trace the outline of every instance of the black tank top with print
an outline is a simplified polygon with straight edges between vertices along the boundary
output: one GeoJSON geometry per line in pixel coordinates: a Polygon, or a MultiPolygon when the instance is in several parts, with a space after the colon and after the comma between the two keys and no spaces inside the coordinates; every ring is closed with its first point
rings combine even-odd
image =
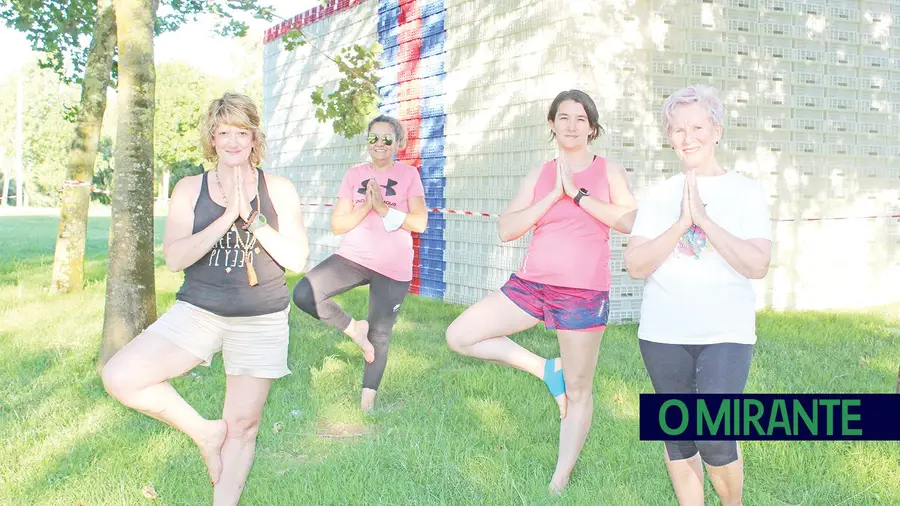
{"type": "MultiPolygon", "coordinates": [[[[198,261],[184,270],[184,281],[175,298],[224,317],[245,317],[274,313],[286,309],[290,302],[290,295],[286,284],[285,269],[275,262],[251,233],[241,228],[245,222],[239,217],[234,226],[198,261]],[[239,246],[236,234],[240,234],[241,244],[250,248],[246,260],[252,261],[259,283],[253,287],[249,285],[243,247],[239,246]]],[[[225,208],[210,199],[207,173],[202,174],[202,185],[194,209],[193,233],[198,233],[224,214],[225,208]]],[[[255,210],[261,206],[261,212],[267,218],[269,226],[278,229],[278,217],[269,196],[265,178],[262,170],[258,170],[259,192],[259,203],[255,197],[250,206],[255,210]]]]}

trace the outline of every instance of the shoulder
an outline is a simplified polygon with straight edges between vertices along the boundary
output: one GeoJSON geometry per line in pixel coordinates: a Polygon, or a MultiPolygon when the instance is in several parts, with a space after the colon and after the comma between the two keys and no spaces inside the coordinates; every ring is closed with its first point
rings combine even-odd
{"type": "Polygon", "coordinates": [[[172,198],[188,197],[198,195],[202,184],[203,178],[205,174],[199,174],[197,175],[187,176],[182,178],[178,181],[173,189],[172,198]]]}
{"type": "Polygon", "coordinates": [[[367,163],[363,163],[349,167],[346,172],[344,177],[353,178],[358,176],[368,165],[367,163]]]}
{"type": "Polygon", "coordinates": [[[729,183],[735,186],[751,187],[759,185],[761,183],[757,180],[749,177],[743,174],[733,171],[729,171],[727,175],[729,183]]]}
{"type": "Polygon", "coordinates": [[[274,199],[296,198],[297,192],[296,187],[293,181],[283,176],[274,174],[270,172],[263,172],[266,183],[266,186],[269,192],[270,197],[274,199]]]}
{"type": "Polygon", "coordinates": [[[729,172],[727,176],[728,178],[728,185],[733,191],[748,195],[754,195],[763,192],[762,182],[739,173],[735,172],[729,172]]]}
{"type": "Polygon", "coordinates": [[[534,168],[528,173],[527,178],[532,178],[536,180],[543,174],[546,172],[555,172],[556,168],[556,159],[546,161],[539,166],[534,168]]]}
{"type": "Polygon", "coordinates": [[[395,170],[400,174],[406,177],[415,178],[422,178],[419,171],[416,167],[401,162],[397,162],[395,166],[395,170]]]}
{"type": "Polygon", "coordinates": [[[617,161],[610,159],[598,156],[598,160],[601,160],[605,167],[607,174],[613,174],[620,175],[624,177],[626,174],[626,170],[623,164],[617,161]]]}
{"type": "Polygon", "coordinates": [[[685,177],[683,173],[679,173],[666,179],[666,180],[654,184],[646,190],[647,199],[662,199],[674,194],[680,197],[684,188],[685,177]]]}

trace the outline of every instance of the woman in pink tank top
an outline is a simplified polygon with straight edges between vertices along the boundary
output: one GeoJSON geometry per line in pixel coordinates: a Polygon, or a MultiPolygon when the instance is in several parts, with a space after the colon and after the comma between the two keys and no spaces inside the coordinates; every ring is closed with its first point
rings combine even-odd
{"type": "Polygon", "coordinates": [[[561,422],[558,461],[549,486],[552,493],[559,493],[565,487],[590,429],[593,407],[592,387],[600,344],[607,322],[609,310],[610,269],[609,228],[628,234],[634,221],[636,205],[622,165],[593,155],[587,145],[603,133],[596,105],[588,95],[578,89],[561,92],[552,102],[548,115],[551,138],[556,140],[561,156],[531,171],[524,179],[518,192],[499,219],[499,235],[503,242],[517,239],[533,228],[534,233],[522,266],[501,289],[471,306],[450,325],[446,336],[449,347],[460,354],[512,366],[532,374],[543,380],[559,405],[561,422]],[[519,345],[506,336],[534,327],[541,320],[547,329],[557,329],[561,357],[546,360],[519,345]]]}

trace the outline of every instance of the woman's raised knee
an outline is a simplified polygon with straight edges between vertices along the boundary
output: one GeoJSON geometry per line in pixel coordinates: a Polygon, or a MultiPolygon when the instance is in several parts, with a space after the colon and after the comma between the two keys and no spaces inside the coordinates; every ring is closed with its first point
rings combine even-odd
{"type": "Polygon", "coordinates": [[[104,367],[101,373],[101,378],[104,388],[108,394],[123,404],[128,405],[133,393],[137,390],[134,386],[129,374],[129,371],[113,358],[104,367]]]}
{"type": "Polygon", "coordinates": [[[315,296],[311,285],[308,279],[304,277],[295,285],[292,296],[293,301],[298,308],[310,314],[315,314],[315,296]]]}
{"type": "Polygon", "coordinates": [[[464,324],[460,324],[460,319],[458,318],[446,329],[445,337],[448,347],[453,351],[459,354],[466,355],[466,347],[464,344],[465,331],[463,330],[464,324]]]}

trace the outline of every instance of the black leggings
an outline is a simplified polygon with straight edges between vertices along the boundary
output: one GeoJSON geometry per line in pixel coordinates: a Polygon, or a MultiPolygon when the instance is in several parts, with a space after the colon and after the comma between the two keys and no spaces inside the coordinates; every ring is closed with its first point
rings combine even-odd
{"type": "MultiPolygon", "coordinates": [[[[753,344],[721,343],[706,345],[686,345],[659,343],[639,340],[641,354],[656,393],[665,394],[693,393],[730,394],[742,394],[746,384],[753,352],[753,344]]],[[[666,441],[665,446],[671,461],[691,458],[699,452],[703,461],[711,466],[723,466],[738,460],[736,441],[666,441]]]]}
{"type": "Polygon", "coordinates": [[[343,332],[353,319],[331,298],[353,288],[367,284],[370,284],[368,321],[369,325],[368,338],[375,350],[375,357],[373,363],[366,363],[363,378],[363,388],[377,390],[385,370],[390,338],[401,305],[409,289],[410,282],[396,281],[338,255],[332,255],[311,270],[296,285],[293,292],[293,302],[303,311],[337,329],[343,332]]]}

